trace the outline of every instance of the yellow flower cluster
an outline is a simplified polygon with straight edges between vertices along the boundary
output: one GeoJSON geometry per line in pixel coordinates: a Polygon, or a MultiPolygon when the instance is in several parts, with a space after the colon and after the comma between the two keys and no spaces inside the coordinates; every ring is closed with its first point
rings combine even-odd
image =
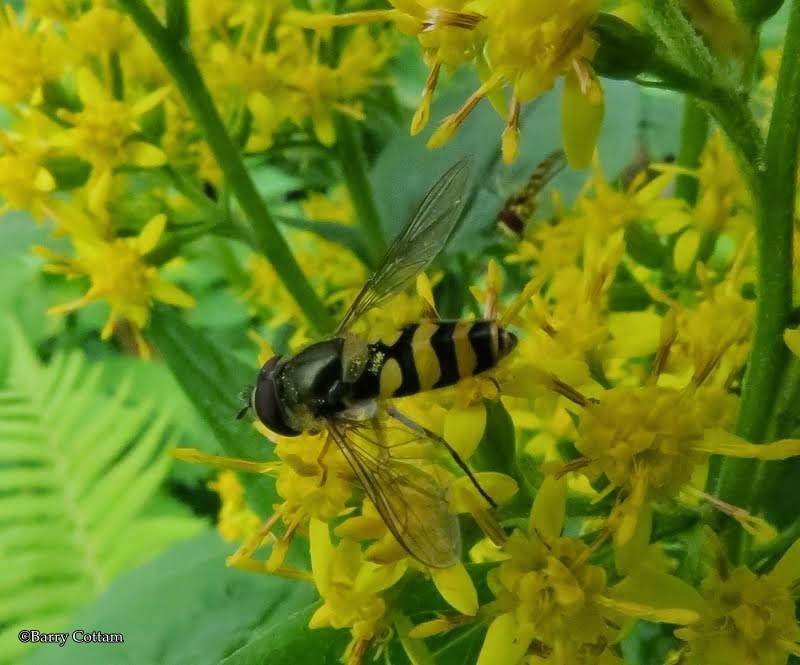
{"type": "MultiPolygon", "coordinates": [[[[148,42],[116,4],[103,1],[89,2],[29,2],[22,13],[5,4],[0,18],[0,103],[12,118],[9,127],[0,130],[0,211],[27,210],[37,220],[54,222],[56,235],[69,235],[76,256],[60,258],[60,271],[72,277],[86,277],[92,285],[84,298],[53,311],[65,313],[96,299],[106,301],[112,309],[102,336],[109,337],[117,321],[127,321],[144,352],[141,329],[148,324],[150,304],[156,299],[186,307],[193,303],[189,295],[168,290],[157,276],[159,266],[176,254],[177,237],[191,236],[199,218],[207,223],[213,200],[204,198],[202,190],[222,187],[222,174],[186,104],[148,42]],[[147,222],[158,215],[157,227],[145,231],[147,222]],[[133,242],[137,234],[145,238],[146,249],[133,242]]],[[[228,130],[239,138],[247,153],[260,154],[279,141],[303,143],[300,131],[327,147],[335,141],[336,115],[363,119],[361,98],[383,82],[385,65],[394,48],[388,32],[363,27],[353,31],[335,53],[330,43],[285,20],[289,2],[247,2],[189,2],[190,48],[228,130]]],[[[363,276],[359,262],[341,258],[334,245],[299,233],[292,238],[307,246],[304,264],[326,253],[328,270],[316,276],[317,288],[336,305],[363,276]],[[343,286],[334,282],[336,273],[349,277],[343,286]]],[[[260,301],[300,315],[281,288],[269,289],[271,267],[254,259],[252,267],[260,301]]],[[[164,3],[155,3],[157,12],[165,12],[164,3]]]]}
{"type": "Polygon", "coordinates": [[[470,63],[481,78],[481,85],[457,112],[446,118],[429,139],[428,147],[438,147],[449,141],[478,103],[486,97],[508,124],[502,138],[503,157],[508,164],[515,161],[518,151],[521,106],[553,87],[557,79],[564,79],[562,122],[564,150],[572,167],[582,168],[590,163],[603,118],[604,102],[602,87],[590,64],[596,46],[589,30],[599,10],[597,0],[568,0],[564,2],[549,0],[508,0],[504,2],[485,0],[392,0],[393,10],[377,10],[331,15],[293,11],[288,19],[298,25],[323,30],[331,27],[391,21],[403,32],[417,35],[430,71],[411,129],[412,134],[418,134],[428,123],[432,98],[443,67],[452,70],[470,63]],[[510,99],[506,99],[505,89],[510,90],[510,99]]]}
{"type": "MultiPolygon", "coordinates": [[[[523,453],[549,459],[526,529],[505,530],[465,479],[450,478],[452,510],[472,515],[485,536],[469,550],[472,560],[496,564],[487,578],[495,599],[479,606],[473,581],[465,566],[425,572],[456,613],[422,622],[407,634],[412,643],[460,627],[478,617],[490,625],[478,663],[624,663],[617,645],[630,618],[676,625],[688,662],[756,663],[756,652],[777,663],[796,650],[798,626],[790,612],[794,578],[773,573],[760,577],[745,568],[709,576],[699,592],[673,574],[674,565],[652,541],[653,516],[660,506],[677,503],[692,511],[700,499],[732,518],[762,542],[775,535],[766,521],[703,492],[711,454],[780,460],[800,453],[800,441],[790,439],[754,446],[731,434],[737,408],[736,386],[749,348],[754,303],[743,295],[742,284],[751,279],[752,246],[737,217],[747,211],[748,199],[726,145],[716,136],[711,139],[698,167],[699,199],[693,207],[669,194],[675,170],[666,165],[639,174],[625,187],[609,185],[599,168],[572,206],[559,206],[552,222],[529,220],[524,237],[508,248],[505,263],[531,271],[530,281],[515,298],[501,303],[503,269],[492,261],[485,284],[472,290],[480,302],[494,301],[501,322],[524,331],[516,352],[489,375],[469,379],[452,388],[404,399],[400,409],[444,438],[467,460],[474,454],[487,429],[486,400],[501,400],[512,416],[523,453]],[[586,536],[565,535],[567,493],[611,504],[606,516],[585,520],[586,536]],[[673,249],[666,241],[713,230],[719,247],[702,261],[694,251],[673,249]],[[622,272],[637,285],[643,304],[628,310],[618,305],[618,283],[622,272]],[[655,239],[658,264],[633,244],[632,226],[655,239]],[[554,443],[567,437],[574,447],[572,457],[562,457],[554,443]],[[600,555],[608,547],[613,557],[611,572],[600,555]]],[[[420,565],[399,546],[367,499],[353,513],[350,469],[335,449],[326,452],[324,437],[302,437],[276,445],[282,468],[278,482],[285,535],[310,530],[314,579],[325,602],[311,624],[350,628],[349,662],[360,662],[397,615],[387,606],[385,592],[420,565]]],[[[519,489],[507,474],[477,473],[482,486],[503,506],[519,489]]],[[[417,285],[421,310],[403,310],[408,321],[436,307],[425,279],[417,285]]],[[[267,565],[281,564],[284,536],[277,537],[267,565]]],[[[374,314],[396,324],[391,303],[374,314]]],[[[793,335],[787,335],[787,345],[800,348],[793,335]]],[[[325,200],[326,217],[335,216],[325,200]]]]}
{"type": "MultiPolygon", "coordinates": [[[[444,70],[473,67],[480,87],[429,138],[431,148],[448,142],[484,97],[506,119],[501,152],[508,163],[517,156],[522,106],[561,82],[563,145],[570,164],[594,169],[575,201],[557,202],[551,219],[525,219],[520,237],[503,244],[472,291],[475,309],[519,335],[519,346],[498,367],[446,389],[404,398],[397,407],[477,469],[473,476],[497,506],[400,427],[386,431],[385,447],[444,486],[450,517],[473,522],[465,560],[443,568],[425,566],[406,551],[360,488],[361,479],[326,431],[285,438],[261,431],[274,445],[275,461],[265,463],[219,458],[184,449],[181,458],[224,468],[211,487],[221,495],[220,533],[242,544],[228,562],[245,569],[313,582],[322,600],[309,625],[349,630],[351,637],[344,659],[357,665],[394,630],[410,655],[428,638],[472,623],[488,627],[478,664],[624,663],[620,642],[635,619],[675,625],[681,658],[691,663],[779,663],[798,651],[800,631],[793,612],[800,553],[797,543],[767,572],[729,565],[714,547],[702,558],[709,571],[697,592],[654,537],[659,510],[685,510],[695,522],[705,519],[699,500],[731,517],[760,542],[774,536],[768,521],[705,492],[711,455],[774,460],[800,455],[800,440],[788,439],[752,445],[732,433],[754,320],[752,202],[730,149],[720,134],[710,136],[696,170],[652,163],[620,185],[607,178],[593,153],[603,114],[603,89],[591,65],[597,47],[591,29],[602,4],[595,0],[393,0],[387,6],[332,14],[298,9],[287,0],[199,0],[188,4],[192,28],[186,47],[192,53],[230,135],[246,155],[307,167],[336,142],[339,118],[362,119],[369,95],[383,83],[396,38],[375,23],[390,24],[418,41],[430,72],[411,129],[418,134],[428,122],[434,91],[444,70]],[[427,580],[450,608],[412,625],[390,598],[410,577],[427,580]],[[265,522],[250,509],[233,469],[272,476],[279,498],[265,522]],[[294,538],[308,538],[311,566],[306,571],[286,563],[294,538]],[[698,199],[691,204],[673,195],[677,173],[698,179],[698,199]],[[568,515],[568,498],[589,507],[584,514],[568,515]],[[488,593],[476,581],[488,569],[488,593]]],[[[191,308],[194,298],[163,275],[182,242],[222,226],[234,236],[240,212],[190,110],[146,41],[114,3],[31,0],[22,14],[6,6],[0,19],[0,100],[12,120],[0,133],[0,194],[4,210],[22,209],[69,241],[70,251],[36,247],[47,271],[83,281],[84,293],[52,311],[63,314],[100,300],[110,309],[100,334],[131,333],[142,356],[150,352],[143,336],[155,301],[191,308]]],[[[284,233],[311,288],[331,314],[341,313],[368,276],[358,255],[330,239],[355,228],[355,207],[342,188],[305,195],[300,223],[284,233]]],[[[290,332],[286,347],[293,352],[314,339],[300,305],[288,296],[276,267],[257,253],[248,257],[245,299],[258,320],[290,332]]],[[[362,332],[377,339],[412,321],[438,317],[432,276],[420,275],[414,294],[404,293],[365,316],[362,332]]],[[[681,4],[710,43],[723,51],[734,44],[703,24],[736,26],[729,1],[713,9],[689,0],[681,4]]],[[[431,500],[420,490],[411,509],[423,515],[431,500]]],[[[786,346],[800,352],[800,332],[788,332],[786,346]]],[[[264,343],[262,362],[273,354],[264,343]]]]}

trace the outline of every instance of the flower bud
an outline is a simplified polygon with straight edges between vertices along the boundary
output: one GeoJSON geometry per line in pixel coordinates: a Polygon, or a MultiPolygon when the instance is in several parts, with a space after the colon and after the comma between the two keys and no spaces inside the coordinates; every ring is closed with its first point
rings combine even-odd
{"type": "Polygon", "coordinates": [[[652,38],[620,18],[609,13],[600,13],[592,26],[592,31],[599,46],[592,60],[593,67],[598,74],[609,78],[630,79],[648,69],[654,50],[654,44],[652,38]]]}

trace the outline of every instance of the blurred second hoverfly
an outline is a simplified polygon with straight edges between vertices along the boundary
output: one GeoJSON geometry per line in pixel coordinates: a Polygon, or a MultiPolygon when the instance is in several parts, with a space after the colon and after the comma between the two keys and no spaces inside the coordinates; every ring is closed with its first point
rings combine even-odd
{"type": "Polygon", "coordinates": [[[444,439],[418,424],[389,404],[390,399],[457,384],[460,380],[492,368],[516,346],[516,337],[492,320],[464,321],[426,321],[406,325],[389,339],[367,340],[350,332],[353,324],[369,311],[400,291],[429,266],[451,235],[463,209],[469,169],[464,160],[447,171],[425,197],[412,219],[401,231],[344,316],[333,337],[312,344],[291,357],[272,356],[261,368],[248,402],[260,421],[275,433],[288,437],[307,432],[327,431],[328,438],[318,461],[325,475],[323,459],[330,441],[334,441],[392,534],[408,553],[430,567],[448,567],[460,559],[460,531],[443,483],[402,452],[412,444],[415,450],[442,444],[486,500],[494,505],[463,461],[444,439]]]}
{"type": "Polygon", "coordinates": [[[559,149],[548,154],[538,165],[524,185],[507,199],[498,215],[497,221],[500,228],[519,238],[523,235],[526,222],[532,218],[536,211],[538,194],[564,167],[566,163],[564,152],[559,149]]]}

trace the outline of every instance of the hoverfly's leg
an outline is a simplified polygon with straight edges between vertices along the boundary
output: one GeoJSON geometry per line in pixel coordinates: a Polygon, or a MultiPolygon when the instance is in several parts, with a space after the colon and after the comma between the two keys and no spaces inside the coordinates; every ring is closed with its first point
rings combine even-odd
{"type": "Polygon", "coordinates": [[[413,431],[418,433],[443,445],[457,465],[468,477],[475,488],[480,494],[493,508],[497,508],[497,504],[487,492],[482,487],[466,463],[452,446],[442,437],[421,425],[416,422],[392,406],[388,406],[386,410],[388,415],[394,418],[413,431]]]}
{"type": "Polygon", "coordinates": [[[380,461],[384,461],[388,458],[387,449],[386,433],[382,423],[376,414],[372,416],[369,421],[372,429],[376,437],[381,452],[382,458],[380,461]]]}
{"type": "Polygon", "coordinates": [[[329,433],[326,437],[316,461],[321,470],[319,485],[321,487],[324,485],[327,479],[328,471],[328,466],[324,462],[324,458],[329,448],[331,440],[329,433]]]}

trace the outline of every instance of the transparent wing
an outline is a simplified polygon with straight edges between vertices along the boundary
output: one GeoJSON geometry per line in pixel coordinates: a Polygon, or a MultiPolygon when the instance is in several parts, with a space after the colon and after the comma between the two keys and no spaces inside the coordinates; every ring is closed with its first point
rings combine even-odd
{"type": "Polygon", "coordinates": [[[441,177],[424,198],[413,217],[392,243],[382,261],[356,297],[337,329],[337,334],[342,334],[365,313],[401,290],[417,275],[426,269],[446,243],[460,217],[466,198],[466,190],[469,177],[469,160],[465,158],[458,162],[441,177]]]}
{"type": "Polygon", "coordinates": [[[449,567],[460,559],[461,542],[458,519],[450,510],[446,490],[433,476],[414,465],[409,458],[400,458],[398,450],[419,441],[419,437],[410,433],[405,442],[389,444],[384,439],[384,434],[375,427],[364,423],[346,423],[329,421],[329,431],[390,531],[408,553],[427,566],[438,568],[449,567]]]}

